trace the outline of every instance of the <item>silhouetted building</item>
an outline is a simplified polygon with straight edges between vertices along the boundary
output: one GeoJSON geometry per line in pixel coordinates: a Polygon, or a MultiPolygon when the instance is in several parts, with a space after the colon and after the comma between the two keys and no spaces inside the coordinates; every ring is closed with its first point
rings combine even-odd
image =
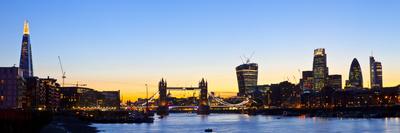
{"type": "Polygon", "coordinates": [[[97,105],[97,98],[98,96],[94,89],[87,88],[81,87],[61,87],[61,107],[64,109],[83,109],[87,108],[96,107],[97,105]]]}
{"type": "Polygon", "coordinates": [[[354,58],[350,67],[349,78],[348,82],[347,80],[346,83],[346,88],[361,88],[362,90],[363,86],[363,78],[361,68],[359,63],[357,59],[355,58],[354,58]]]}
{"type": "Polygon", "coordinates": [[[314,50],[313,70],[313,78],[314,82],[313,89],[317,91],[321,91],[325,86],[327,86],[328,73],[329,71],[327,65],[327,56],[325,52],[325,49],[321,48],[314,50]]]}
{"type": "Polygon", "coordinates": [[[267,93],[263,93],[261,89],[263,89],[263,87],[261,86],[257,87],[256,87],[252,93],[250,95],[252,100],[253,100],[255,101],[251,103],[251,106],[256,107],[263,107],[267,101],[266,102],[267,98],[266,100],[265,95],[267,93]]]}
{"type": "Polygon", "coordinates": [[[382,88],[383,86],[383,78],[382,74],[383,74],[382,70],[382,66],[381,62],[376,62],[373,56],[371,56],[370,59],[370,74],[371,88],[382,88]]]}
{"type": "Polygon", "coordinates": [[[28,108],[31,109],[37,110],[41,110],[46,108],[46,91],[44,87],[42,85],[39,78],[37,77],[31,77],[26,79],[27,93],[27,98],[29,102],[28,103],[28,108]]]}
{"type": "Polygon", "coordinates": [[[60,86],[56,81],[58,80],[49,77],[45,78],[31,77],[26,79],[27,83],[26,81],[27,87],[27,93],[26,93],[28,104],[27,108],[37,110],[39,110],[58,111],[59,107],[60,99],[60,86]]]}
{"type": "Polygon", "coordinates": [[[23,72],[23,76],[24,78],[28,78],[33,76],[33,69],[32,58],[32,54],[30,40],[29,25],[27,21],[24,22],[24,27],[22,43],[21,51],[20,62],[19,66],[20,68],[23,72]]]}
{"type": "Polygon", "coordinates": [[[23,71],[17,67],[0,67],[0,109],[13,109],[22,108],[26,106],[27,106],[26,97],[26,87],[25,80],[23,77],[23,71]]]}
{"type": "Polygon", "coordinates": [[[51,78],[47,77],[48,78],[41,78],[40,81],[40,88],[41,86],[42,90],[45,90],[45,109],[47,110],[56,111],[59,109],[60,103],[60,85],[58,84],[56,79],[51,78]]]}
{"type": "Polygon", "coordinates": [[[101,101],[101,102],[100,106],[102,107],[118,109],[120,108],[120,92],[119,90],[117,91],[103,91],[99,93],[101,95],[99,101],[101,101]]]}
{"type": "Polygon", "coordinates": [[[302,74],[302,79],[300,79],[300,86],[302,90],[306,90],[314,88],[313,87],[314,82],[313,81],[314,78],[313,71],[303,71],[302,74]]]}
{"type": "Polygon", "coordinates": [[[258,85],[252,88],[252,90],[254,90],[251,94],[252,99],[256,101],[257,106],[264,105],[269,105],[269,102],[271,102],[271,92],[272,94],[271,86],[266,84],[267,85],[258,85]]]}
{"type": "Polygon", "coordinates": [[[306,93],[302,95],[302,104],[303,108],[329,108],[336,107],[340,108],[365,107],[385,107],[398,106],[400,103],[399,96],[400,98],[400,86],[395,87],[388,87],[381,89],[356,89],[338,90],[334,91],[333,89],[329,89],[329,87],[325,88],[322,92],[314,92],[306,93]]]}
{"type": "Polygon", "coordinates": [[[245,63],[247,64],[243,64],[237,67],[236,68],[237,79],[238,83],[239,91],[238,96],[245,96],[252,93],[254,86],[257,86],[258,72],[258,65],[255,63],[245,63]]]}
{"type": "Polygon", "coordinates": [[[329,75],[328,82],[328,86],[336,90],[341,90],[342,88],[342,75],[329,75]]]}
{"type": "Polygon", "coordinates": [[[291,83],[287,81],[285,81],[278,84],[271,84],[271,90],[270,101],[268,102],[270,107],[273,108],[299,108],[301,103],[301,90],[299,86],[291,83]]]}
{"type": "Polygon", "coordinates": [[[263,93],[265,93],[269,91],[271,87],[270,85],[266,84],[264,85],[258,85],[252,88],[253,90],[257,90],[263,93]]]}
{"type": "Polygon", "coordinates": [[[68,110],[72,109],[79,110],[83,110],[104,109],[108,109],[108,110],[112,109],[112,110],[121,108],[120,107],[120,91],[106,91],[100,92],[93,89],[81,87],[61,87],[61,94],[60,107],[63,109],[68,110]]]}

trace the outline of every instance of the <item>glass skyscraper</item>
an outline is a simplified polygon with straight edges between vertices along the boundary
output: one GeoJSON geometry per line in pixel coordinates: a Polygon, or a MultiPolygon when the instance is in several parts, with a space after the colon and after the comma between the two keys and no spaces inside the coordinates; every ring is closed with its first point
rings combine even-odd
{"type": "Polygon", "coordinates": [[[382,69],[382,65],[381,62],[376,62],[373,56],[371,56],[370,59],[370,80],[371,88],[382,88],[383,86],[383,77],[382,73],[383,73],[382,69]]]}
{"type": "Polygon", "coordinates": [[[253,90],[251,90],[257,86],[258,74],[258,64],[254,63],[246,63],[236,67],[236,71],[238,84],[239,90],[238,96],[246,96],[253,92],[253,90]]]}
{"type": "Polygon", "coordinates": [[[346,83],[346,87],[351,88],[363,88],[363,78],[361,68],[359,63],[357,59],[355,58],[354,58],[351,64],[349,75],[349,79],[346,83]]]}
{"type": "Polygon", "coordinates": [[[327,86],[328,73],[329,71],[327,65],[327,56],[325,52],[325,49],[321,48],[314,50],[313,70],[313,83],[314,81],[313,89],[316,91],[320,91],[326,86],[327,86]]]}
{"type": "Polygon", "coordinates": [[[30,40],[29,25],[28,21],[25,21],[24,24],[23,36],[22,43],[20,61],[19,68],[22,70],[24,79],[25,78],[28,78],[33,76],[33,69],[32,58],[32,54],[30,40]]]}

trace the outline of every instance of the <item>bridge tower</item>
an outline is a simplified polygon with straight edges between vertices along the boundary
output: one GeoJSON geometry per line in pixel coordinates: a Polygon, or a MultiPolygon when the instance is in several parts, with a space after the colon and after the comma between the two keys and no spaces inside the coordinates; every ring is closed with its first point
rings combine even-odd
{"type": "Polygon", "coordinates": [[[159,83],[159,98],[158,102],[157,115],[162,115],[160,116],[167,115],[169,114],[169,110],[167,98],[167,84],[166,80],[164,81],[163,77],[159,83]]]}
{"type": "Polygon", "coordinates": [[[210,114],[210,108],[208,100],[208,85],[207,81],[204,80],[204,78],[200,81],[199,85],[200,93],[199,103],[197,113],[200,115],[206,115],[210,114]]]}

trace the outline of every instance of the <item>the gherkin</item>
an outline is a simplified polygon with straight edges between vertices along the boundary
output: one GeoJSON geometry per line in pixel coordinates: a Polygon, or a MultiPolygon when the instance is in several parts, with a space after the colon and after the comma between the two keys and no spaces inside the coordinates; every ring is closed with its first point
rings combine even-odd
{"type": "Polygon", "coordinates": [[[357,59],[355,58],[354,58],[351,64],[349,75],[349,79],[347,83],[348,88],[349,87],[358,88],[363,88],[363,78],[361,68],[359,63],[357,59]]]}

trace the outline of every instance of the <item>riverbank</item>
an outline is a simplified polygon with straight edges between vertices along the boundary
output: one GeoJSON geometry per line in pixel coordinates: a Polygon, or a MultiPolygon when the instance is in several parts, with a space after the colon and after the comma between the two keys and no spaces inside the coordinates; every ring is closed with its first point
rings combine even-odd
{"type": "Polygon", "coordinates": [[[75,116],[81,120],[86,121],[84,122],[99,123],[153,123],[154,119],[153,116],[155,115],[152,112],[148,113],[137,111],[122,111],[124,110],[116,111],[106,111],[94,110],[92,111],[79,111],[75,112],[75,116]]]}
{"type": "Polygon", "coordinates": [[[29,132],[34,132],[32,133],[40,132],[41,128],[48,124],[51,121],[52,117],[52,113],[47,111],[38,111],[18,110],[0,110],[0,131],[3,132],[7,133],[11,133],[18,132],[16,133],[29,132]]]}
{"type": "Polygon", "coordinates": [[[90,127],[91,123],[80,120],[76,117],[71,115],[56,115],[50,123],[41,130],[42,133],[75,133],[79,132],[90,133],[95,133],[99,131],[94,127],[90,127]]]}

